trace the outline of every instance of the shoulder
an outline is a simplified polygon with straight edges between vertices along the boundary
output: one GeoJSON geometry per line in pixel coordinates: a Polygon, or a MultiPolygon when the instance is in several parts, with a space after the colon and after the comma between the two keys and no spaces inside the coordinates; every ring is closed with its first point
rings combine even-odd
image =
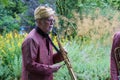
{"type": "Polygon", "coordinates": [[[120,35],[120,31],[118,32],[116,32],[115,35],[120,35]]]}
{"type": "Polygon", "coordinates": [[[114,35],[114,38],[119,38],[120,40],[120,32],[116,32],[114,35]]]}
{"type": "Polygon", "coordinates": [[[42,37],[43,36],[39,35],[39,34],[34,28],[28,35],[26,38],[28,39],[32,39],[37,42],[40,41],[41,41],[42,37]]]}
{"type": "Polygon", "coordinates": [[[39,39],[40,41],[39,37],[40,37],[34,28],[27,36],[24,40],[23,43],[24,44],[29,43],[33,43],[33,42],[37,44],[38,44],[39,39]]]}
{"type": "Polygon", "coordinates": [[[120,32],[116,32],[114,35],[113,40],[113,44],[117,46],[120,44],[120,32]]]}

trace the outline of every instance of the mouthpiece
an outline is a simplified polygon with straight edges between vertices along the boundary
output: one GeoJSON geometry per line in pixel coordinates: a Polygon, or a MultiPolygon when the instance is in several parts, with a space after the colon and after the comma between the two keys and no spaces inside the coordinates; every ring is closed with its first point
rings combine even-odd
{"type": "Polygon", "coordinates": [[[57,36],[57,32],[58,32],[56,27],[53,27],[52,32],[53,35],[56,36],[57,36]]]}

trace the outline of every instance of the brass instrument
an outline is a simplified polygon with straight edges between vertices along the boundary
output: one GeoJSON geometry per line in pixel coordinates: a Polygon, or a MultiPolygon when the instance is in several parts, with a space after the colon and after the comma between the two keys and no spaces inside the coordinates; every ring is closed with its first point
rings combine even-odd
{"type": "Polygon", "coordinates": [[[60,51],[64,59],[64,61],[69,71],[69,73],[71,77],[72,80],[77,80],[77,79],[73,70],[70,62],[65,50],[64,49],[61,44],[58,38],[56,38],[57,40],[60,51]]]}
{"type": "Polygon", "coordinates": [[[120,47],[116,47],[118,48],[115,48],[114,52],[115,51],[114,53],[117,66],[118,74],[118,80],[120,80],[120,47]]]}
{"type": "Polygon", "coordinates": [[[72,68],[72,66],[69,59],[67,55],[67,53],[62,46],[58,38],[59,38],[59,37],[56,32],[57,32],[54,27],[52,31],[54,36],[56,36],[56,39],[60,50],[58,50],[56,46],[52,43],[56,51],[61,53],[64,60],[64,62],[66,65],[68,69],[69,73],[71,77],[71,80],[77,80],[77,77],[76,77],[74,72],[72,68]]]}

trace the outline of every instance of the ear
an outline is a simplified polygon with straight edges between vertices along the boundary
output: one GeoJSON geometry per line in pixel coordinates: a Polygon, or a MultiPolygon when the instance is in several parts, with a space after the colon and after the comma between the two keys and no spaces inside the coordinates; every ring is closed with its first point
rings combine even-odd
{"type": "Polygon", "coordinates": [[[40,20],[39,24],[40,22],[40,25],[44,25],[45,24],[45,20],[40,20]]]}
{"type": "Polygon", "coordinates": [[[41,20],[39,19],[37,20],[36,21],[37,25],[41,25],[41,20]]]}

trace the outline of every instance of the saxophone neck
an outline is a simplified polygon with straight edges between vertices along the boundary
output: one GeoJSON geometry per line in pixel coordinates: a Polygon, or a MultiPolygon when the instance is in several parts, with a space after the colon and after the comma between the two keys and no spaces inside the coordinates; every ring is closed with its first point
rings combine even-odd
{"type": "Polygon", "coordinates": [[[60,38],[59,40],[57,36],[56,40],[57,38],[58,47],[59,45],[60,50],[64,50],[60,42],[60,38]]]}

